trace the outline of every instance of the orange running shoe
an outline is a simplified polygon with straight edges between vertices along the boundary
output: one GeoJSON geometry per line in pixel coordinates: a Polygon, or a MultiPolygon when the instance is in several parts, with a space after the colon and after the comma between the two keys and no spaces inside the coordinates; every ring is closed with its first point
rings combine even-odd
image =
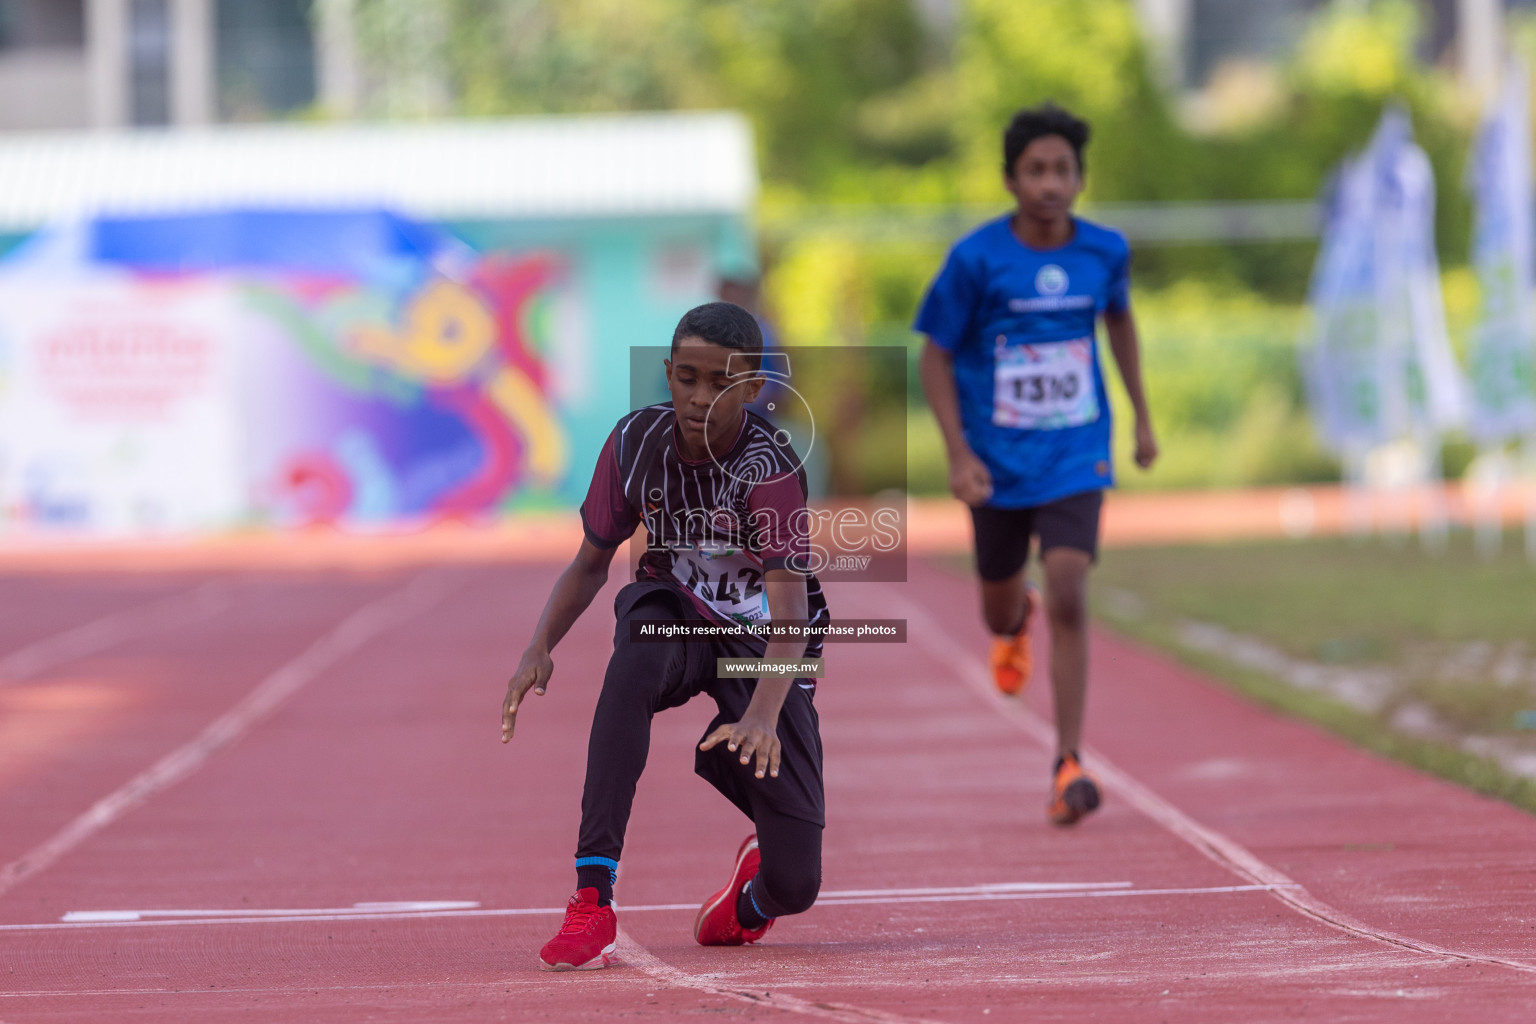
{"type": "Polygon", "coordinates": [[[993,637],[990,660],[994,681],[999,691],[1008,696],[1016,696],[1022,693],[1030,680],[1033,664],[1029,627],[1035,610],[1039,603],[1038,593],[1032,585],[1026,585],[1025,601],[1026,605],[1024,621],[1018,632],[1011,638],[993,637]]]}
{"type": "Polygon", "coordinates": [[[1053,823],[1063,826],[1074,824],[1084,816],[1098,808],[1101,802],[1101,796],[1096,780],[1080,766],[1076,755],[1070,753],[1059,757],[1055,767],[1052,799],[1048,806],[1048,816],[1053,823]]]}

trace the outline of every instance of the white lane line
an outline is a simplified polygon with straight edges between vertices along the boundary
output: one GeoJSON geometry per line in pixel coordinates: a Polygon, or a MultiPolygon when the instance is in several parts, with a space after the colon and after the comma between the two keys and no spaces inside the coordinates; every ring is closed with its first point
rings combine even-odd
{"type": "Polygon", "coordinates": [[[233,602],[228,584],[216,579],[143,606],[120,610],[29,644],[0,659],[0,685],[23,681],[59,665],[98,653],[129,639],[206,620],[229,608],[233,602]]]}
{"type": "Polygon", "coordinates": [[[47,840],[17,860],[0,867],[0,896],[27,878],[47,868],[70,850],[156,795],[198,770],[212,755],[241,736],[328,668],[401,620],[420,613],[441,599],[449,590],[443,577],[429,570],[394,591],[363,606],[266,679],[197,736],[101,800],[47,840]]]}
{"type": "Polygon", "coordinates": [[[882,899],[912,896],[939,896],[996,892],[1033,892],[1102,889],[1130,889],[1134,883],[1127,881],[1109,882],[1039,882],[997,883],[958,887],[898,888],[831,891],[823,891],[816,902],[821,903],[831,899],[842,899],[862,897],[876,897],[882,899]]]}
{"type": "MultiPolygon", "coordinates": [[[[472,901],[458,901],[463,907],[430,909],[431,904],[405,904],[423,909],[371,909],[367,903],[351,908],[321,908],[313,910],[232,911],[208,910],[133,911],[129,910],[70,911],[59,922],[0,924],[0,932],[73,930],[84,928],[151,927],[239,924],[401,920],[421,918],[485,918],[564,915],[566,907],[508,908],[481,908],[472,901]]],[[[1272,885],[1231,885],[1227,886],[1162,888],[1010,889],[986,887],[934,895],[891,896],[824,894],[816,906],[862,905],[893,906],[944,903],[1088,898],[1208,895],[1271,891],[1272,885]]],[[[698,902],[666,904],[614,905],[621,915],[646,912],[697,912],[698,902]]]]}
{"type": "Polygon", "coordinates": [[[919,904],[926,903],[1082,898],[1215,894],[1272,890],[1272,885],[1248,885],[1208,887],[1128,889],[1100,889],[1077,891],[991,892],[979,892],[967,895],[914,896],[894,900],[870,897],[862,898],[818,900],[817,905],[919,904]]]}
{"type": "Polygon", "coordinates": [[[184,909],[69,911],[60,920],[65,923],[137,921],[154,918],[248,918],[329,916],[334,919],[361,914],[391,913],[406,916],[419,912],[476,909],[481,905],[476,901],[391,901],[355,903],[352,907],[307,909],[184,909]]]}
{"type": "MultiPolygon", "coordinates": [[[[1379,929],[1330,905],[1226,835],[1195,821],[1090,747],[1084,748],[1092,767],[1116,797],[1121,798],[1216,863],[1255,884],[1266,887],[1274,897],[1302,915],[1345,933],[1439,958],[1501,966],[1536,974],[1536,963],[1452,949],[1379,929]]],[[[1016,700],[1010,700],[996,691],[980,658],[950,637],[926,610],[893,590],[885,596],[905,606],[910,633],[934,658],[959,670],[967,685],[1046,751],[1054,753],[1056,740],[1053,727],[1016,700]]]]}
{"type": "MultiPolygon", "coordinates": [[[[515,989],[531,989],[537,994],[548,994],[550,977],[542,971],[530,970],[522,976],[506,976],[489,980],[466,980],[394,981],[370,984],[317,985],[300,980],[291,985],[195,987],[156,987],[32,990],[0,990],[0,999],[83,998],[110,996],[146,996],[153,995],[198,997],[252,994],[288,995],[333,992],[342,993],[463,990],[487,989],[505,995],[515,989]]],[[[605,990],[620,984],[638,990],[652,988],[652,980],[639,973],[631,974],[615,972],[603,978],[605,990]]]]}
{"type": "Polygon", "coordinates": [[[820,1001],[813,1002],[782,992],[737,986],[687,972],[661,960],[636,941],[621,927],[618,931],[618,953],[620,962],[634,967],[660,982],[674,987],[692,989],[705,994],[770,1009],[847,1024],[935,1024],[924,1018],[917,1018],[844,1004],[820,1001]]]}

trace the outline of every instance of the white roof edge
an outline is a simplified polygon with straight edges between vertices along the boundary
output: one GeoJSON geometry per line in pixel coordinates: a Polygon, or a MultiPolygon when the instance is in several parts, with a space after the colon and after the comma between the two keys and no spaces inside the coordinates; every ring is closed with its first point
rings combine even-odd
{"type": "Polygon", "coordinates": [[[731,112],[669,112],[407,122],[275,123],[160,130],[0,134],[0,230],[25,230],[95,214],[129,215],[185,211],[232,205],[315,206],[385,205],[424,218],[540,218],[747,213],[755,202],[758,184],[751,128],[744,116],[731,112]]]}

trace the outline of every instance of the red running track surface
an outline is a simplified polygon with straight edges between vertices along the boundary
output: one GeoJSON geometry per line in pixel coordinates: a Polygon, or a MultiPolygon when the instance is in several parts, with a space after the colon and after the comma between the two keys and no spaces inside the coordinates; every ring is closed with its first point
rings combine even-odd
{"type": "Polygon", "coordinates": [[[1046,824],[1048,687],[1038,678],[1021,707],[989,694],[978,654],[985,645],[970,581],[917,561],[908,584],[832,587],[838,617],[909,618],[907,645],[830,645],[819,705],[827,754],[828,812],[823,900],[752,948],[701,949],[690,942],[691,910],[722,882],[748,822],[691,773],[692,746],[713,711],[707,699],[658,716],[619,883],[622,966],[573,976],[541,973],[534,961],[568,894],[589,715],[611,640],[613,583],[557,651],[551,692],[528,706],[512,746],[498,743],[501,689],[559,567],[488,565],[369,572],[6,576],[0,590],[0,1021],[149,1020],[443,1021],[653,1019],[715,1013],[755,1020],[1531,1021],[1536,1000],[1536,820],[1264,712],[1155,655],[1102,631],[1094,635],[1088,761],[1106,780],[1106,808],[1072,831],[1046,824]]]}

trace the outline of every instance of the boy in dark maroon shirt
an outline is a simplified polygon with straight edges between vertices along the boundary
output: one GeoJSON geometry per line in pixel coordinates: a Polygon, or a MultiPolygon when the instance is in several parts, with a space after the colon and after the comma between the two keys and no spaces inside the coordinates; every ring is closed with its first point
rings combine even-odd
{"type": "Polygon", "coordinates": [[[577,883],[562,928],[540,953],[541,965],[548,970],[596,969],[608,965],[617,937],[612,891],[637,781],[646,763],[652,715],[707,692],[720,708],[696,751],[696,771],[752,819],[756,829],[739,847],[730,881],[700,907],[693,935],[704,946],[757,942],[779,915],[806,911],[818,895],[824,809],[821,749],[812,677],[717,678],[717,658],[820,659],[821,640],[804,638],[830,621],[821,588],[811,572],[805,475],[786,435],[747,408],[761,389],[762,333],[751,315],[736,305],[716,301],[689,311],[675,330],[666,371],[673,402],[639,409],[620,420],[604,445],[582,511],[585,538],[575,558],[557,582],[507,691],[502,714],[503,743],[512,738],[519,706],[529,690],[542,695],[553,670],[550,652],[604,585],[614,553],[644,522],[650,538],[634,579],[617,594],[615,643],[593,719],[576,859],[577,883]],[[725,636],[658,641],[644,638],[683,620],[720,626],[725,636]],[[746,626],[797,627],[798,639],[763,638],[746,626]]]}

